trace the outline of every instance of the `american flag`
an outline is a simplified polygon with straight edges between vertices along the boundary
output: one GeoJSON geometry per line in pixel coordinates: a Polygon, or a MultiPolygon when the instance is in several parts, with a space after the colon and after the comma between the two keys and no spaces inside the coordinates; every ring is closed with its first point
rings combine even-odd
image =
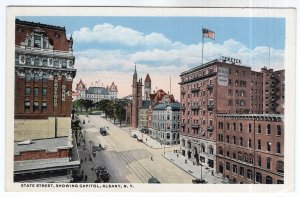
{"type": "Polygon", "coordinates": [[[205,28],[202,28],[203,37],[210,38],[214,40],[215,40],[215,32],[212,31],[205,28]]]}

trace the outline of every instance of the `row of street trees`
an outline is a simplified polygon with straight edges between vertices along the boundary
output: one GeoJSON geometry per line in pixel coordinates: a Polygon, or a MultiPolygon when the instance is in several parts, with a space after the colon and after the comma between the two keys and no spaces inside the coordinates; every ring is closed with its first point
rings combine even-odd
{"type": "Polygon", "coordinates": [[[125,121],[126,113],[125,107],[128,103],[127,100],[118,99],[112,100],[107,100],[107,99],[94,103],[90,100],[84,99],[80,99],[73,102],[73,107],[77,112],[80,111],[82,115],[83,108],[84,109],[85,109],[86,114],[91,114],[92,110],[97,110],[101,111],[105,113],[105,118],[109,118],[114,120],[114,124],[118,119],[120,126],[123,121],[125,121]]]}

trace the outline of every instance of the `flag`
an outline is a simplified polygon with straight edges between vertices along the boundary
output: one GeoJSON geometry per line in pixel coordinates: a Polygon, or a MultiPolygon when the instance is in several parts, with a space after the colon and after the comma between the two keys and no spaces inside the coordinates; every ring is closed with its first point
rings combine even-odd
{"type": "Polygon", "coordinates": [[[215,38],[215,32],[212,31],[204,28],[202,28],[203,37],[210,38],[214,40],[215,38]]]}

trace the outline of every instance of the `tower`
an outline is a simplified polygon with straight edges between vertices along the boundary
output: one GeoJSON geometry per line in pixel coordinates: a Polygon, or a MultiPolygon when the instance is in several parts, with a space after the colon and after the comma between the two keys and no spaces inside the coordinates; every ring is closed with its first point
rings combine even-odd
{"type": "Polygon", "coordinates": [[[146,100],[150,100],[150,96],[149,96],[151,93],[151,79],[148,73],[147,73],[144,83],[144,99],[146,100]]]}
{"type": "Polygon", "coordinates": [[[143,108],[142,107],[142,79],[137,80],[137,76],[136,65],[133,76],[132,91],[132,104],[131,121],[131,125],[133,128],[137,128],[138,126],[138,117],[139,109],[143,108]]]}

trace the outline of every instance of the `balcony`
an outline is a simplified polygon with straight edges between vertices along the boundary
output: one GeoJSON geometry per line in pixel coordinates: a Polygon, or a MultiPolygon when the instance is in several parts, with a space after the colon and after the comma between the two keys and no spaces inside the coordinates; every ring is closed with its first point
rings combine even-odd
{"type": "Polygon", "coordinates": [[[191,128],[195,129],[199,129],[199,124],[193,124],[192,123],[191,128]]]}
{"type": "Polygon", "coordinates": [[[211,125],[210,124],[207,128],[208,131],[213,131],[214,127],[211,125]]]}
{"type": "Polygon", "coordinates": [[[195,88],[191,88],[191,92],[196,92],[200,91],[200,87],[193,87],[195,88]]]}
{"type": "Polygon", "coordinates": [[[193,106],[191,106],[191,110],[199,110],[199,106],[197,105],[193,106]]]}
{"type": "Polygon", "coordinates": [[[210,111],[212,111],[214,107],[214,105],[215,104],[211,103],[207,105],[207,109],[210,111]]]}
{"type": "Polygon", "coordinates": [[[208,90],[212,90],[213,88],[213,84],[208,84],[207,87],[208,90]]]}

